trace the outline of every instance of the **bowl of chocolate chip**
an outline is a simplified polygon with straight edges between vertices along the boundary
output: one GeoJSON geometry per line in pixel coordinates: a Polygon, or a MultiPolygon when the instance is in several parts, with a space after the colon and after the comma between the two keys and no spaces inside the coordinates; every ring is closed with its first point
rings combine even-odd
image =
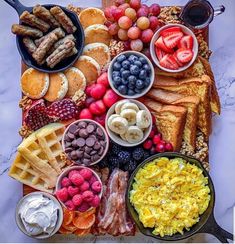
{"type": "Polygon", "coordinates": [[[73,161],[75,164],[80,165],[90,166],[96,164],[103,159],[106,154],[108,150],[109,144],[109,139],[107,134],[105,130],[101,125],[96,122],[92,120],[86,119],[82,119],[74,122],[68,126],[64,133],[62,140],[62,145],[63,149],[69,160],[73,161]]]}

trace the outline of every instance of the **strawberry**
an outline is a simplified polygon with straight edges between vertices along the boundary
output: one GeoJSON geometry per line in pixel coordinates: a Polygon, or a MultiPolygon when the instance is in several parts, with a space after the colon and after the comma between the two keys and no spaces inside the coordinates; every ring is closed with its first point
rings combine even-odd
{"type": "Polygon", "coordinates": [[[175,52],[171,49],[166,47],[166,46],[163,41],[163,38],[161,37],[160,36],[156,42],[155,41],[155,46],[168,53],[172,53],[175,52]]]}
{"type": "Polygon", "coordinates": [[[175,59],[179,67],[183,67],[185,65],[177,59],[176,52],[173,54],[173,56],[175,59]]]}
{"type": "Polygon", "coordinates": [[[184,35],[178,43],[178,48],[183,48],[192,49],[193,47],[193,37],[189,35],[186,35],[185,37],[184,35]]]}
{"type": "Polygon", "coordinates": [[[159,61],[163,58],[166,54],[164,51],[159,48],[156,47],[155,50],[156,55],[159,61]]]}
{"type": "Polygon", "coordinates": [[[173,26],[175,27],[170,27],[161,31],[160,34],[163,38],[164,37],[171,35],[173,33],[177,32],[181,32],[181,28],[177,26],[173,26]]]}
{"type": "Polygon", "coordinates": [[[159,64],[163,67],[169,69],[175,70],[179,68],[179,66],[175,59],[173,55],[167,54],[160,60],[159,64]]]}
{"type": "Polygon", "coordinates": [[[183,63],[187,63],[187,62],[191,61],[191,60],[193,57],[193,51],[191,49],[181,48],[176,51],[176,56],[179,61],[183,63]]]}
{"type": "Polygon", "coordinates": [[[163,41],[166,47],[170,49],[175,48],[173,47],[177,46],[178,43],[183,36],[183,33],[181,32],[174,32],[176,33],[172,33],[171,35],[164,37],[163,36],[163,41]]]}

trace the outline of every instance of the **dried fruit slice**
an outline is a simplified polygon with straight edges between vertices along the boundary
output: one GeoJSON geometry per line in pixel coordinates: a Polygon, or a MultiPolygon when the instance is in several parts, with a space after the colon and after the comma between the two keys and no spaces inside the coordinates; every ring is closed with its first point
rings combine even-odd
{"type": "Polygon", "coordinates": [[[80,217],[86,218],[91,215],[94,214],[95,214],[96,210],[96,208],[92,208],[90,209],[85,212],[76,212],[76,215],[80,217]]]}
{"type": "Polygon", "coordinates": [[[78,229],[72,234],[74,234],[78,236],[84,236],[90,233],[91,228],[87,228],[89,229],[78,229]]]}
{"type": "Polygon", "coordinates": [[[95,222],[95,214],[92,214],[88,216],[84,218],[85,217],[81,217],[79,216],[73,219],[73,223],[77,228],[82,229],[87,229],[91,227],[95,222]]]}
{"type": "Polygon", "coordinates": [[[64,234],[72,234],[72,232],[66,229],[62,226],[61,228],[60,226],[59,233],[64,234]]]}
{"type": "Polygon", "coordinates": [[[77,227],[72,223],[68,224],[70,225],[62,225],[62,227],[66,230],[71,231],[69,232],[73,232],[77,230],[77,227]]]}
{"type": "Polygon", "coordinates": [[[65,226],[69,225],[72,221],[75,216],[75,212],[73,211],[67,210],[69,209],[64,208],[63,211],[63,221],[62,225],[65,226]]]}

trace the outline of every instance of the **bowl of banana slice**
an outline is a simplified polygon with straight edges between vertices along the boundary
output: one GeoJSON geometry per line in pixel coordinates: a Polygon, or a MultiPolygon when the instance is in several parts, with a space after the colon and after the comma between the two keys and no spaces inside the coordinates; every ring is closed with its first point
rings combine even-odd
{"type": "Polygon", "coordinates": [[[149,135],[151,131],[152,125],[152,118],[150,112],[145,105],[138,101],[133,99],[123,99],[114,104],[107,112],[106,121],[105,126],[106,124],[106,130],[110,138],[116,143],[122,146],[129,147],[137,146],[145,141],[149,135]]]}

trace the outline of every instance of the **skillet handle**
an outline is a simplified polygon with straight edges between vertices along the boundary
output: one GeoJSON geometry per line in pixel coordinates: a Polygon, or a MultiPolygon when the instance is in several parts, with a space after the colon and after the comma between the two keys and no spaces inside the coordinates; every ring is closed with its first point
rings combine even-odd
{"type": "Polygon", "coordinates": [[[14,8],[17,12],[19,16],[28,8],[22,4],[21,4],[19,0],[4,0],[4,1],[14,8]]]}
{"type": "Polygon", "coordinates": [[[233,234],[230,233],[225,230],[218,225],[215,219],[213,213],[209,218],[207,222],[199,231],[201,233],[208,233],[214,235],[217,239],[221,241],[221,243],[229,243],[228,240],[233,240],[233,234]]]}

